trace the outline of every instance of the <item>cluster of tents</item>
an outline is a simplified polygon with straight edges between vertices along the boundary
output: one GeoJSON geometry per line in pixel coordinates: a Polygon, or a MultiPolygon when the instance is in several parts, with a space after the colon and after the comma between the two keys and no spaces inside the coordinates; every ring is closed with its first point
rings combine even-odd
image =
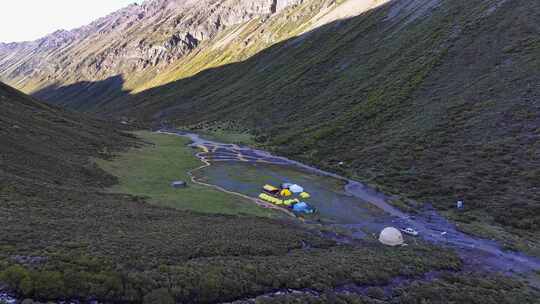
{"type": "Polygon", "coordinates": [[[280,206],[292,209],[294,212],[301,213],[310,214],[315,212],[315,209],[304,201],[312,197],[310,194],[304,191],[304,188],[296,184],[284,183],[280,187],[276,187],[271,185],[265,185],[263,188],[263,192],[259,196],[260,199],[274,204],[280,206]]]}

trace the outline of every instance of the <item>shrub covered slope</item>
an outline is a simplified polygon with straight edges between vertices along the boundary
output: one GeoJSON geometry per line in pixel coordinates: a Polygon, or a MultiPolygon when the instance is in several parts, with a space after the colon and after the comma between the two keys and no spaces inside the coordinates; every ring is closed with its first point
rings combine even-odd
{"type": "MultiPolygon", "coordinates": [[[[397,276],[414,278],[433,270],[460,270],[461,262],[453,253],[437,248],[420,244],[401,248],[386,248],[371,242],[340,245],[301,228],[292,222],[253,217],[200,214],[155,206],[133,196],[107,193],[103,188],[114,183],[116,179],[97,168],[89,158],[111,158],[115,152],[143,143],[116,130],[113,126],[86,116],[78,115],[42,104],[9,87],[0,85],[0,97],[2,113],[0,135],[2,162],[0,174],[0,217],[2,224],[0,236],[0,285],[20,296],[39,300],[78,299],[96,299],[101,302],[148,303],[214,303],[250,297],[284,288],[327,290],[346,284],[385,284],[397,276]]],[[[530,291],[517,282],[511,290],[529,298],[530,291]]]]}

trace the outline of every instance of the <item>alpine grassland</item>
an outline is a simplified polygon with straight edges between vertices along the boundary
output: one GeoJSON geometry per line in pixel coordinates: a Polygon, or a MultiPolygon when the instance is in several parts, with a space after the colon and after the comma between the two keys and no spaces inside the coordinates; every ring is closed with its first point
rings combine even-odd
{"type": "Polygon", "coordinates": [[[145,143],[140,147],[131,149],[108,161],[100,160],[97,162],[104,170],[119,178],[119,183],[111,188],[111,192],[131,194],[135,196],[148,197],[148,202],[179,209],[209,213],[232,214],[247,214],[259,216],[268,216],[277,215],[273,211],[262,208],[251,201],[235,195],[224,193],[206,186],[197,184],[192,182],[190,172],[204,165],[201,161],[195,157],[196,149],[189,147],[189,139],[173,135],[153,133],[147,131],[134,133],[145,143]],[[183,181],[187,183],[187,188],[176,189],[171,186],[172,181],[183,181]]]}

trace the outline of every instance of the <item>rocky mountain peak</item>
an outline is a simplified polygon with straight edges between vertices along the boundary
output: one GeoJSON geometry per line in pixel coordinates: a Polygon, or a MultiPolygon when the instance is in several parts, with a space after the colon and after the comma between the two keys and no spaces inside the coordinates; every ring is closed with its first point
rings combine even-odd
{"type": "Polygon", "coordinates": [[[152,0],[137,4],[133,4],[99,19],[85,26],[72,30],[59,30],[36,41],[6,45],[0,45],[0,79],[12,84],[30,80],[39,84],[31,85],[40,87],[57,80],[72,82],[84,80],[100,80],[117,75],[129,73],[136,73],[148,68],[165,66],[191,52],[204,41],[211,39],[230,26],[276,13],[288,6],[302,2],[302,0],[152,0]]]}

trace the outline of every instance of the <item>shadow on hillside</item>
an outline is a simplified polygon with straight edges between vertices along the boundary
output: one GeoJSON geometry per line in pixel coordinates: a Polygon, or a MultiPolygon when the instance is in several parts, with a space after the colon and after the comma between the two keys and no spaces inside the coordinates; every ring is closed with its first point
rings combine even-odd
{"type": "MultiPolygon", "coordinates": [[[[132,95],[127,91],[123,89],[124,79],[120,74],[98,82],[85,81],[65,86],[52,85],[32,94],[33,96],[51,103],[56,104],[83,111],[94,111],[107,116],[126,115],[143,116],[147,119],[158,120],[164,117],[181,113],[206,111],[205,107],[194,106],[192,102],[204,95],[205,99],[212,97],[206,91],[211,82],[212,90],[219,90],[240,81],[249,85],[249,79],[241,79],[253,69],[258,73],[265,73],[268,68],[275,68],[276,59],[281,60],[292,51],[294,56],[305,56],[301,53],[305,43],[309,43],[310,37],[319,35],[320,33],[333,34],[349,24],[357,22],[365,15],[384,11],[396,1],[392,0],[385,4],[356,16],[327,23],[301,35],[279,42],[261,50],[245,60],[203,70],[190,77],[181,79],[132,95]],[[244,69],[247,73],[237,73],[244,69]],[[135,110],[130,111],[126,105],[135,110]]],[[[281,73],[287,74],[288,66],[281,66],[281,73]]],[[[318,48],[323,46],[312,46],[318,48]]]]}
{"type": "Polygon", "coordinates": [[[32,94],[36,98],[46,101],[52,104],[60,105],[79,110],[89,110],[97,106],[101,103],[124,96],[129,94],[130,92],[123,89],[124,79],[122,75],[116,75],[103,80],[94,82],[90,81],[84,81],[73,84],[63,86],[51,85],[32,94]]]}
{"type": "MultiPolygon", "coordinates": [[[[345,65],[322,67],[330,70],[323,70],[318,66],[309,66],[309,60],[304,59],[320,50],[322,54],[331,49],[317,43],[324,35],[328,41],[334,40],[339,44],[345,30],[355,24],[361,24],[365,17],[374,14],[383,21],[394,8],[403,9],[393,5],[397,0],[392,0],[384,4],[353,17],[339,19],[317,27],[300,35],[292,37],[269,46],[252,55],[244,60],[204,69],[189,77],[176,80],[132,95],[124,96],[111,102],[102,103],[103,107],[96,110],[100,113],[109,116],[127,115],[147,122],[151,121],[157,123],[171,118],[184,121],[188,124],[198,121],[219,119],[212,114],[225,115],[234,111],[241,112],[243,105],[252,102],[249,95],[238,93],[249,87],[254,91],[264,91],[273,85],[270,78],[279,75],[283,78],[287,78],[291,73],[290,58],[297,58],[299,62],[308,64],[301,67],[309,74],[317,75],[328,72],[335,68],[345,70],[345,65]],[[264,84],[254,82],[253,74],[265,75],[264,84]]],[[[277,87],[271,99],[262,95],[258,98],[265,106],[280,107],[288,107],[290,103],[297,101],[296,96],[288,95],[277,87]]],[[[261,108],[257,115],[248,115],[249,119],[256,120],[258,125],[264,126],[271,117],[262,115],[266,112],[261,108]]],[[[287,85],[294,86],[296,82],[292,81],[287,85]]],[[[393,22],[389,21],[384,27],[390,26],[393,22]]],[[[268,125],[273,124],[268,121],[268,125]]]]}

